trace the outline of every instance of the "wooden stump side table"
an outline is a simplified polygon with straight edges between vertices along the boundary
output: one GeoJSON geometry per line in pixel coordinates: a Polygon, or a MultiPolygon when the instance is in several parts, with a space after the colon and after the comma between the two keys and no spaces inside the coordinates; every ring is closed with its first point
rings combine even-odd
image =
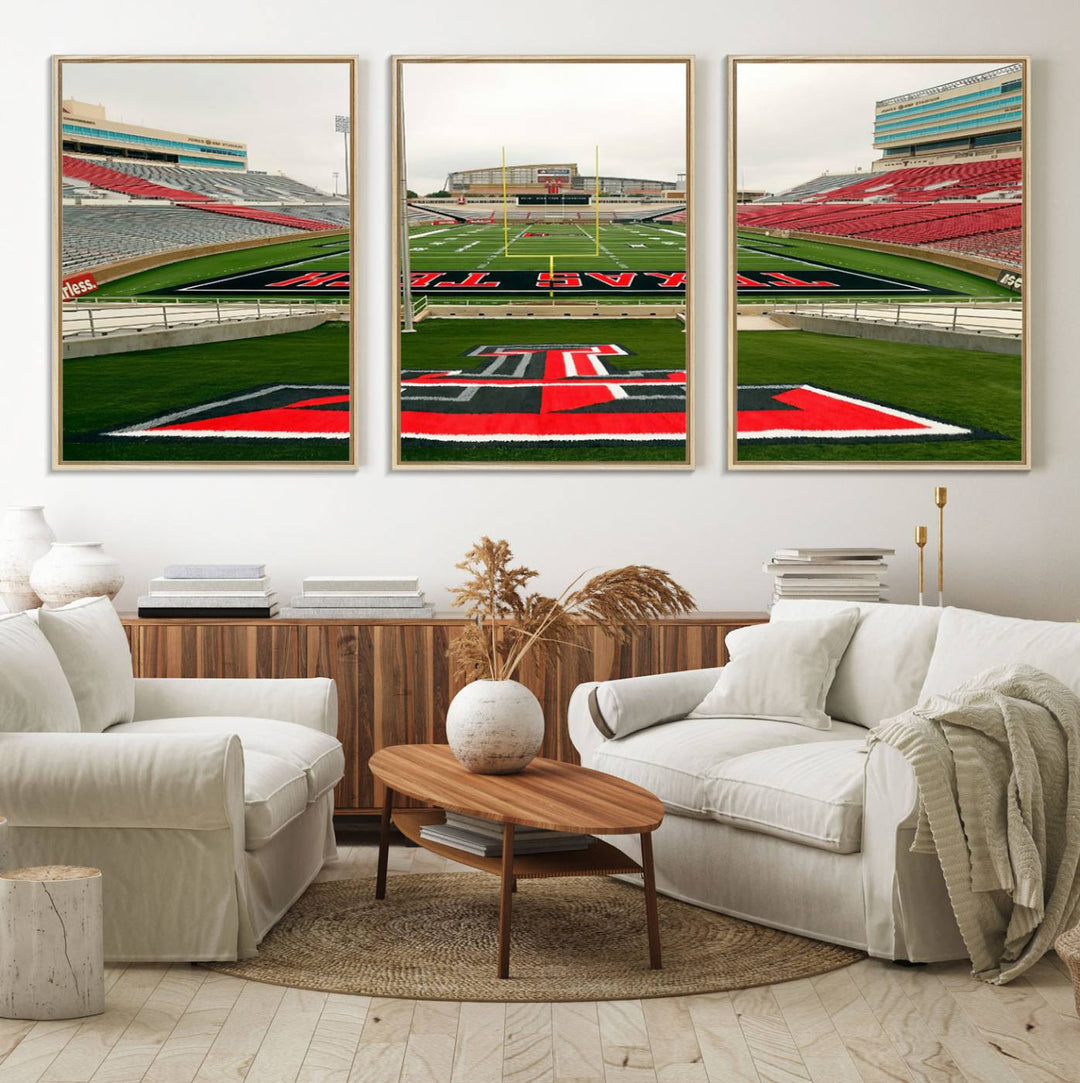
{"type": "Polygon", "coordinates": [[[84,867],[48,866],[0,871],[0,1017],[33,1020],[59,1020],[99,1014],[105,1011],[102,905],[102,880],[100,870],[84,867]]]}
{"type": "Polygon", "coordinates": [[[647,790],[607,774],[567,763],[537,757],[523,772],[506,775],[471,774],[454,758],[447,745],[420,744],[383,747],[370,758],[370,770],[385,786],[375,898],[385,899],[390,822],[409,840],[441,856],[500,877],[497,975],[505,980],[509,975],[512,896],[518,879],[642,873],[650,967],[661,968],[661,951],[651,834],[664,818],[662,802],[647,790]],[[421,837],[422,826],[444,822],[445,809],[476,816],[503,824],[502,857],[480,857],[421,837]],[[639,834],[643,861],[639,864],[608,843],[597,838],[586,850],[522,855],[514,855],[514,826],[523,826],[589,835],[639,834]],[[395,793],[434,803],[435,809],[393,809],[395,793]]]}

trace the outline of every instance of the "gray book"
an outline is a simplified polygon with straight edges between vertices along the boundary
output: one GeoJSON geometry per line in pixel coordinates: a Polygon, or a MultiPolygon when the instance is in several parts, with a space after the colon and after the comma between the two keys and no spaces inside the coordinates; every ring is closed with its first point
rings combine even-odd
{"type": "Polygon", "coordinates": [[[276,591],[270,590],[236,591],[226,592],[206,591],[171,591],[151,590],[148,596],[154,599],[201,599],[204,605],[212,607],[223,599],[248,599],[250,604],[256,604],[276,597],[276,591]]]}
{"type": "Polygon", "coordinates": [[[276,598],[276,592],[268,591],[256,596],[220,594],[210,597],[189,594],[165,596],[151,594],[139,596],[138,603],[140,609],[158,608],[181,609],[187,608],[204,610],[211,609],[252,608],[260,605],[265,606],[273,604],[276,598]]]}
{"type": "Polygon", "coordinates": [[[369,607],[328,609],[324,607],[301,606],[283,607],[280,616],[303,619],[335,619],[390,620],[428,619],[434,616],[434,606],[427,605],[417,608],[383,608],[369,607]]]}
{"type": "MultiPolygon", "coordinates": [[[[493,839],[466,829],[446,824],[434,824],[421,826],[420,837],[479,856],[490,857],[500,856],[502,851],[502,839],[493,839]]],[[[583,835],[548,838],[537,836],[515,838],[514,851],[516,855],[583,850],[588,848],[594,841],[592,837],[583,835]]]]}
{"type": "Polygon", "coordinates": [[[172,579],[245,579],[260,578],[265,575],[266,568],[265,564],[171,564],[164,567],[164,577],[172,579]]]}
{"type": "Polygon", "coordinates": [[[423,592],[402,592],[398,594],[360,593],[305,593],[292,597],[292,606],[330,609],[339,608],[392,608],[417,609],[425,607],[423,592]]]}
{"type": "Polygon", "coordinates": [[[339,576],[316,576],[308,577],[303,580],[302,587],[305,592],[337,591],[352,592],[370,592],[415,591],[419,589],[419,577],[394,575],[386,576],[343,575],[339,576]]]}
{"type": "Polygon", "coordinates": [[[271,582],[267,576],[249,578],[197,579],[183,579],[159,577],[151,580],[149,586],[150,592],[220,592],[227,593],[269,590],[271,582]]]}

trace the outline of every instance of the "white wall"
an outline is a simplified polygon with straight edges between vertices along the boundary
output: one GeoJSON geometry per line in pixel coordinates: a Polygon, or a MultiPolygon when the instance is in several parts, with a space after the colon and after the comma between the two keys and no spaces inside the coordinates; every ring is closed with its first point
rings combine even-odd
{"type": "Polygon", "coordinates": [[[13,5],[6,11],[3,80],[3,344],[0,351],[0,503],[42,502],[62,539],[104,539],[129,576],[119,604],[132,609],[139,589],[170,560],[265,559],[280,589],[291,594],[304,574],[343,570],[416,572],[441,604],[461,552],[481,533],[507,537],[552,590],[586,566],[642,561],[666,567],[694,592],[702,608],[761,609],[770,590],[759,563],[779,544],[865,544],[902,548],[892,577],[895,601],[913,596],[913,524],[932,521],[932,486],[948,483],[950,601],[1001,612],[1069,619],[1080,616],[1080,187],[1080,18],[1075,0],[981,0],[976,4],[834,0],[725,4],[709,0],[578,4],[402,2],[310,5],[291,0],[191,0],[178,7],[115,0],[99,3],[13,5]],[[49,468],[49,54],[171,53],[358,53],[361,59],[360,333],[364,464],[358,473],[52,473],[49,468]],[[692,473],[390,473],[388,133],[390,53],[524,52],[693,53],[698,57],[697,194],[697,470],[692,473]],[[1033,55],[1033,329],[1033,470],[1029,473],[725,473],[724,460],[725,317],[724,312],[725,54],[903,53],[1033,55]]]}

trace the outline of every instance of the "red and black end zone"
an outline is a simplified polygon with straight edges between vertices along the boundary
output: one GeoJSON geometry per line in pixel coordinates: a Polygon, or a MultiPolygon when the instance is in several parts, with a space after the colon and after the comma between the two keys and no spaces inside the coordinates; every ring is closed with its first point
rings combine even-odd
{"type": "Polygon", "coordinates": [[[350,402],[348,385],[274,385],[244,392],[234,396],[185,408],[129,426],[98,435],[107,437],[194,439],[209,438],[270,440],[301,439],[347,440],[350,433],[350,402]]]}
{"type": "Polygon", "coordinates": [[[737,396],[737,440],[759,442],[826,440],[849,442],[870,442],[888,440],[911,442],[969,439],[1007,439],[999,434],[967,427],[945,419],[929,417],[893,406],[817,386],[803,385],[739,385],[737,396]]]}
{"type": "Polygon", "coordinates": [[[891,278],[829,268],[798,274],[780,271],[750,270],[739,272],[736,277],[737,290],[740,296],[778,294],[804,296],[824,296],[883,295],[894,296],[902,294],[952,296],[952,291],[891,278]]]}
{"type": "Polygon", "coordinates": [[[486,361],[480,368],[413,371],[401,377],[401,434],[403,442],[458,444],[505,443],[551,446],[578,444],[684,444],[686,437],[686,374],[684,370],[613,371],[604,359],[633,356],[630,351],[615,343],[531,343],[476,346],[465,356],[486,361]]]}

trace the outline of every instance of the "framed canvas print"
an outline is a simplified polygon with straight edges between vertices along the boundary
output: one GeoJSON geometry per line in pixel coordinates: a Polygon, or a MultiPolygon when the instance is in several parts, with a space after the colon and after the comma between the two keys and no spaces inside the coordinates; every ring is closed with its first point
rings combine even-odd
{"type": "Polygon", "coordinates": [[[691,309],[693,60],[689,57],[408,56],[394,59],[394,350],[393,457],[395,469],[466,468],[685,468],[693,466],[690,399],[693,343],[691,309]]]}
{"type": "Polygon", "coordinates": [[[342,56],[66,56],[54,58],[54,199],[55,303],[53,437],[55,467],[67,469],[140,468],[354,468],[357,462],[354,343],[356,304],[349,284],[355,257],[356,59],[342,56]]]}
{"type": "Polygon", "coordinates": [[[729,467],[736,469],[1025,469],[1030,466],[1028,219],[1030,103],[1027,57],[735,57],[729,61],[729,467]]]}

